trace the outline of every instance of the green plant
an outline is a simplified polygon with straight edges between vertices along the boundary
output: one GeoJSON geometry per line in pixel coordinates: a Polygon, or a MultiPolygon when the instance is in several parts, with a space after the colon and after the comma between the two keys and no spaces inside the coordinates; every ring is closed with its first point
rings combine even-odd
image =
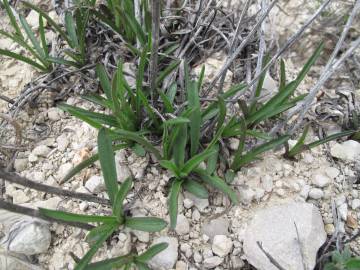
{"type": "MultiPolygon", "coordinates": [[[[108,216],[85,215],[46,209],[39,209],[40,213],[44,216],[65,221],[85,223],[98,223],[99,225],[90,231],[87,237],[87,242],[89,242],[91,246],[90,250],[87,253],[78,263],[75,269],[77,270],[86,269],[92,258],[97,251],[111,234],[121,226],[127,227],[131,229],[152,232],[159,231],[166,227],[167,223],[160,218],[150,217],[129,217],[124,211],[123,206],[123,202],[132,185],[132,181],[129,177],[119,188],[117,181],[115,162],[113,154],[112,142],[107,130],[102,128],[99,132],[98,140],[99,157],[107,192],[112,206],[112,215],[108,216]]],[[[130,264],[138,261],[130,260],[130,264]]],[[[134,259],[137,257],[129,256],[134,259]]]]}
{"type": "Polygon", "coordinates": [[[0,54],[6,56],[13,58],[31,65],[40,70],[44,72],[48,72],[52,70],[52,63],[49,58],[49,48],[45,36],[44,17],[40,15],[39,18],[39,32],[40,40],[37,39],[35,33],[31,29],[25,18],[19,13],[20,26],[19,24],[18,23],[12,9],[9,4],[8,0],[4,0],[2,1],[14,32],[12,33],[5,32],[4,30],[0,30],[0,34],[10,39],[26,50],[26,51],[29,56],[25,56],[5,49],[0,49],[0,54]],[[24,35],[20,27],[21,24],[22,28],[26,35],[24,35]],[[27,38],[30,42],[29,44],[27,38]]]}
{"type": "Polygon", "coordinates": [[[310,125],[306,125],[303,132],[301,136],[295,145],[283,155],[288,158],[293,158],[297,155],[306,150],[309,150],[318,146],[326,143],[330,141],[335,140],[342,137],[349,136],[350,136],[357,132],[358,131],[352,130],[350,130],[337,133],[327,136],[326,137],[307,144],[305,144],[305,140],[307,135],[308,134],[310,125]]]}
{"type": "Polygon", "coordinates": [[[148,261],[162,251],[167,248],[168,244],[166,243],[161,243],[153,246],[143,253],[139,255],[133,254],[132,253],[127,255],[105,260],[90,264],[86,268],[86,270],[101,270],[122,269],[126,270],[131,269],[132,265],[136,266],[138,270],[146,270],[151,269],[147,265],[148,261]]]}
{"type": "Polygon", "coordinates": [[[324,270],[356,270],[360,269],[360,257],[353,257],[348,247],[344,247],[346,248],[341,252],[337,250],[333,252],[332,251],[331,262],[329,262],[325,265],[324,270]]]}
{"type": "Polygon", "coordinates": [[[96,0],[85,0],[83,1],[75,1],[74,11],[67,10],[65,13],[65,31],[63,31],[59,24],[58,24],[48,16],[47,12],[45,12],[35,5],[28,2],[24,2],[25,6],[35,11],[42,17],[46,19],[49,24],[62,38],[66,42],[69,47],[63,51],[65,55],[71,59],[71,61],[61,58],[49,57],[49,60],[55,63],[76,66],[78,67],[86,64],[86,29],[90,16],[90,8],[94,7],[96,0]]]}
{"type": "Polygon", "coordinates": [[[144,18],[144,27],[142,27],[141,23],[137,21],[135,14],[134,0],[115,1],[113,0],[107,0],[105,5],[101,5],[99,10],[93,9],[92,11],[102,22],[107,24],[115,31],[121,35],[127,43],[127,45],[131,47],[133,51],[137,50],[132,46],[136,43],[136,39],[140,43],[143,48],[148,46],[151,42],[148,43],[150,36],[146,33],[151,33],[151,14],[149,10],[149,5],[148,0],[140,1],[140,8],[144,18]]]}

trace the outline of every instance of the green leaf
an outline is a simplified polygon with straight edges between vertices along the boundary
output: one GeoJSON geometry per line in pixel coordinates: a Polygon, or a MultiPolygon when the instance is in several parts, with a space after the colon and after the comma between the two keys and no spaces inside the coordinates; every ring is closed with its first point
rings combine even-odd
{"type": "Polygon", "coordinates": [[[156,232],[160,231],[166,227],[167,223],[163,220],[159,218],[153,217],[126,217],[125,220],[125,226],[134,230],[144,231],[149,232],[156,232]]]}
{"type": "Polygon", "coordinates": [[[353,258],[349,259],[346,263],[346,268],[349,270],[356,270],[360,269],[360,258],[353,258]]]}
{"type": "MultiPolygon", "coordinates": [[[[96,262],[88,265],[85,269],[88,270],[105,270],[122,269],[121,267],[123,267],[127,265],[132,263],[134,259],[134,256],[130,254],[128,255],[122,256],[109,259],[96,262]]],[[[125,270],[126,270],[126,268],[124,269],[125,270]]]]}
{"type": "Polygon", "coordinates": [[[110,101],[112,100],[111,89],[111,83],[108,76],[106,71],[103,65],[99,64],[97,64],[96,67],[96,72],[98,79],[99,77],[101,87],[105,94],[108,100],[110,101]]]}
{"type": "Polygon", "coordinates": [[[45,30],[43,18],[40,14],[39,17],[39,34],[41,42],[42,49],[44,53],[46,58],[49,57],[48,45],[47,44],[45,34],[45,30]]]}
{"type": "Polygon", "coordinates": [[[31,9],[37,12],[46,19],[49,24],[59,33],[66,42],[70,44],[70,41],[68,37],[65,32],[61,29],[60,25],[58,24],[53,20],[51,18],[47,13],[47,12],[42,11],[39,7],[28,2],[22,2],[25,6],[26,7],[31,9]]]}
{"type": "Polygon", "coordinates": [[[45,216],[51,218],[64,221],[73,222],[87,223],[92,222],[108,223],[112,223],[116,222],[116,218],[113,216],[86,215],[78,214],[71,213],[62,211],[39,208],[39,210],[40,214],[45,216]]]}
{"type": "Polygon", "coordinates": [[[122,223],[123,221],[124,214],[123,209],[123,204],[126,197],[128,193],[131,189],[132,185],[132,179],[129,177],[124,181],[120,187],[120,188],[115,197],[114,203],[113,206],[113,215],[116,216],[117,220],[122,223]]]}
{"type": "Polygon", "coordinates": [[[140,255],[136,257],[136,259],[135,260],[139,262],[146,263],[158,254],[164,250],[168,247],[168,243],[160,243],[152,246],[146,251],[140,255]]]}
{"type": "Polygon", "coordinates": [[[20,29],[17,22],[10,5],[9,4],[8,0],[4,0],[2,1],[8,16],[11,24],[15,31],[17,36],[23,39],[25,39],[24,38],[20,29]]]}
{"type": "Polygon", "coordinates": [[[146,34],[144,32],[141,26],[136,19],[136,17],[131,15],[132,14],[123,13],[124,17],[124,18],[128,24],[128,25],[136,35],[136,37],[139,41],[142,46],[145,47],[147,42],[146,34]]]}
{"type": "Polygon", "coordinates": [[[98,105],[112,110],[113,108],[113,106],[111,100],[109,100],[99,95],[95,94],[89,94],[82,96],[82,98],[93,103],[98,105]]]}
{"type": "Polygon", "coordinates": [[[154,154],[157,159],[160,160],[162,159],[160,152],[148,141],[144,138],[138,135],[137,133],[120,129],[118,129],[114,131],[119,139],[127,140],[136,142],[143,146],[146,150],[154,154]]]}
{"type": "Polygon", "coordinates": [[[222,179],[216,176],[211,176],[206,173],[206,171],[199,169],[198,170],[197,168],[196,173],[198,173],[202,180],[207,183],[218,189],[224,193],[229,197],[232,202],[232,203],[237,204],[238,202],[238,197],[235,191],[228,186],[222,179]]]}
{"type": "Polygon", "coordinates": [[[87,266],[90,262],[92,258],[95,254],[97,251],[102,245],[111,235],[117,227],[117,225],[113,225],[115,226],[110,227],[106,230],[105,230],[100,234],[96,243],[92,245],[92,246],[90,249],[80,261],[76,266],[74,270],[82,270],[87,269],[87,266]]]}
{"type": "Polygon", "coordinates": [[[207,199],[209,194],[208,193],[207,189],[201,184],[199,183],[195,180],[189,179],[185,179],[182,185],[184,189],[198,197],[203,199],[207,199]]]}
{"type": "Polygon", "coordinates": [[[171,171],[175,176],[180,177],[180,171],[178,167],[177,167],[175,163],[169,160],[162,160],[159,162],[162,167],[166,169],[171,171]]]}
{"type": "MultiPolygon", "coordinates": [[[[74,61],[64,60],[66,59],[55,57],[50,56],[45,59],[51,62],[54,63],[61,65],[70,66],[71,66],[79,68],[80,67],[79,63],[78,63],[74,61]]],[[[78,60],[76,59],[75,59],[76,61],[78,60]]]]}
{"type": "Polygon", "coordinates": [[[168,126],[181,124],[185,124],[190,122],[191,121],[187,118],[183,117],[177,117],[175,118],[174,118],[164,121],[163,124],[168,126]]]}
{"type": "Polygon", "coordinates": [[[216,153],[215,149],[209,149],[211,150],[206,150],[201,153],[194,156],[184,164],[184,165],[180,170],[183,177],[187,176],[190,173],[196,168],[198,167],[200,163],[204,161],[215,153],[216,153]]]}
{"type": "Polygon", "coordinates": [[[135,264],[138,270],[151,270],[146,264],[139,262],[135,262],[135,264]]]}
{"type": "Polygon", "coordinates": [[[226,106],[225,102],[223,98],[219,96],[218,98],[219,114],[217,124],[217,131],[222,127],[225,121],[226,113],[226,106]]]}
{"type": "Polygon", "coordinates": [[[357,132],[358,131],[350,130],[348,131],[340,132],[326,137],[317,141],[311,143],[307,145],[307,148],[311,149],[320,145],[342,137],[349,136],[357,132]]]}
{"type": "Polygon", "coordinates": [[[103,123],[104,125],[113,126],[118,126],[118,124],[115,117],[108,115],[100,113],[93,112],[80,108],[62,103],[58,105],[58,109],[59,108],[84,121],[98,129],[102,127],[103,123]]]}
{"type": "Polygon", "coordinates": [[[301,136],[295,145],[290,150],[286,155],[286,156],[291,157],[295,156],[297,154],[304,148],[305,140],[309,130],[310,126],[308,123],[305,127],[303,132],[301,136]]]}
{"type": "Polygon", "coordinates": [[[225,181],[228,183],[232,183],[234,180],[236,175],[234,171],[230,169],[226,171],[225,176],[225,181]]]}
{"type": "MultiPolygon", "coordinates": [[[[67,173],[65,177],[61,180],[61,183],[65,183],[66,182],[83,169],[91,165],[96,162],[99,158],[99,156],[98,154],[94,154],[94,155],[87,159],[83,161],[77,165],[67,173]]],[[[118,144],[113,146],[113,150],[114,152],[118,150],[122,149],[128,146],[128,144],[118,144]]]]}
{"type": "Polygon", "coordinates": [[[65,27],[71,41],[69,45],[70,47],[75,48],[79,47],[79,43],[76,31],[75,23],[73,19],[72,13],[69,11],[65,11],[65,27]]]}
{"type": "Polygon", "coordinates": [[[184,163],[185,158],[186,146],[188,138],[187,133],[187,124],[183,124],[176,126],[178,127],[178,131],[174,139],[173,149],[172,150],[173,156],[175,163],[178,167],[182,166],[184,163]]]}
{"type": "Polygon", "coordinates": [[[170,102],[173,103],[177,92],[177,84],[175,83],[173,83],[169,88],[167,92],[166,93],[167,97],[168,97],[170,102]]]}
{"type": "MultiPolygon", "coordinates": [[[[156,79],[156,85],[159,86],[162,81],[174,70],[177,68],[181,61],[179,60],[175,60],[177,61],[174,61],[167,66],[163,71],[159,72],[159,73],[156,79]]],[[[174,90],[170,87],[169,91],[173,91],[174,90]],[[171,89],[173,90],[170,90],[171,89]]],[[[173,101],[173,99],[169,97],[171,102],[173,101]]],[[[175,85],[175,94],[176,92],[176,83],[175,85]]],[[[175,96],[174,94],[173,96],[175,96]]]]}
{"type": "MultiPolygon", "coordinates": [[[[187,93],[188,107],[192,109],[194,109],[189,118],[190,120],[190,125],[189,123],[190,129],[190,141],[191,145],[190,154],[192,156],[196,154],[198,150],[200,142],[201,117],[200,106],[199,96],[197,83],[195,81],[191,81],[187,83],[187,93]]],[[[188,74],[184,76],[189,76],[188,74]]],[[[186,70],[188,69],[187,67],[186,70]]],[[[187,70],[186,73],[188,72],[187,70]]]]}
{"type": "Polygon", "coordinates": [[[141,145],[136,143],[136,145],[135,143],[132,147],[132,149],[136,155],[140,157],[144,157],[146,155],[146,151],[141,145]]]}
{"type": "Polygon", "coordinates": [[[175,229],[177,221],[178,205],[178,198],[181,188],[183,181],[179,179],[175,179],[172,184],[170,191],[169,200],[169,207],[170,221],[170,225],[171,229],[175,229]]]}
{"type": "Polygon", "coordinates": [[[217,166],[219,151],[220,147],[218,143],[213,146],[213,150],[216,151],[208,158],[207,163],[207,168],[206,170],[209,175],[212,175],[215,171],[217,166]]]}
{"type": "Polygon", "coordinates": [[[113,223],[105,223],[100,225],[96,227],[87,233],[85,241],[91,245],[95,244],[102,236],[102,233],[103,235],[104,231],[107,231],[112,228],[117,227],[120,225],[115,222],[113,223]]]}
{"type": "Polygon", "coordinates": [[[27,57],[25,57],[19,54],[11,52],[11,51],[0,49],[0,55],[2,55],[7,56],[12,58],[23,62],[31,65],[43,71],[48,71],[47,67],[41,65],[27,57]]]}
{"type": "Polygon", "coordinates": [[[98,137],[98,148],[99,158],[101,166],[103,176],[109,197],[109,198],[113,205],[115,201],[115,197],[118,192],[117,174],[116,172],[115,159],[113,153],[112,146],[112,142],[108,134],[107,130],[103,128],[99,130],[98,137]]]}
{"type": "Polygon", "coordinates": [[[176,110],[175,109],[168,97],[168,96],[161,91],[158,91],[159,94],[162,101],[164,105],[165,111],[167,113],[172,113],[176,110]]]}
{"type": "Polygon", "coordinates": [[[281,59],[280,64],[280,80],[279,91],[281,91],[285,88],[286,84],[286,76],[285,63],[283,59],[281,59]]]}
{"type": "Polygon", "coordinates": [[[241,167],[257,159],[257,156],[264,152],[265,152],[283,144],[290,139],[290,136],[286,135],[280,137],[265,143],[251,150],[244,155],[242,156],[236,156],[231,166],[231,168],[235,171],[239,170],[241,167]]]}
{"type": "MultiPolygon", "coordinates": [[[[266,71],[262,71],[264,72],[260,75],[257,86],[255,90],[255,98],[259,97],[263,88],[263,84],[266,76],[266,71]]],[[[264,68],[266,66],[270,59],[269,54],[266,54],[263,59],[262,64],[262,68],[264,68]]],[[[254,101],[250,106],[250,112],[254,112],[256,105],[256,101],[254,101]]]]}

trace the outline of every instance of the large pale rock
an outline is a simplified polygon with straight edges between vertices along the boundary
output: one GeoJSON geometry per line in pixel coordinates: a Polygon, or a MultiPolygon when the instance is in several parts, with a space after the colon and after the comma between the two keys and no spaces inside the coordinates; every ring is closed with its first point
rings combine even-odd
{"type": "Polygon", "coordinates": [[[226,236],[224,235],[216,235],[213,240],[212,249],[213,253],[221,257],[224,257],[229,254],[233,246],[232,240],[226,236]]]}
{"type": "Polygon", "coordinates": [[[259,210],[251,221],[245,233],[244,246],[243,246],[245,255],[248,261],[259,270],[277,270],[277,269],[258,246],[257,242],[261,242],[263,247],[284,269],[291,270],[303,269],[303,262],[306,266],[306,269],[313,269],[315,265],[317,251],[326,240],[326,233],[324,229],[324,225],[319,211],[314,205],[306,203],[288,203],[281,205],[273,206],[259,210]],[[299,244],[296,228],[296,226],[298,230],[301,246],[299,244]],[[301,249],[303,253],[303,260],[301,253],[301,249]]]}
{"type": "Polygon", "coordinates": [[[149,265],[153,268],[151,269],[163,270],[167,270],[173,268],[178,258],[178,242],[177,238],[164,236],[162,236],[154,240],[153,245],[161,243],[168,243],[168,247],[150,260],[149,265]]]}
{"type": "Polygon", "coordinates": [[[197,209],[201,212],[205,212],[207,207],[209,206],[209,202],[208,199],[205,199],[199,198],[192,194],[188,192],[185,192],[185,198],[191,200],[197,209]]]}
{"type": "Polygon", "coordinates": [[[348,161],[355,161],[360,155],[360,143],[356,141],[350,140],[349,140],[340,144],[338,143],[331,147],[331,154],[333,157],[348,161]]]}

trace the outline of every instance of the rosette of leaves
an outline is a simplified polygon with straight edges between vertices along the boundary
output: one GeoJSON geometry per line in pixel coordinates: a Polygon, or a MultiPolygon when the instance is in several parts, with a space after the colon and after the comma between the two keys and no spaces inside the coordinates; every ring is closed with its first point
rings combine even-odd
{"type": "MultiPolygon", "coordinates": [[[[112,142],[107,130],[100,129],[98,137],[98,145],[99,157],[107,194],[108,194],[112,207],[112,215],[106,216],[77,214],[55,210],[43,209],[39,209],[41,214],[51,218],[71,222],[88,223],[95,223],[98,225],[89,232],[86,239],[90,244],[90,249],[81,260],[77,263],[76,270],[86,269],[95,253],[114,232],[120,228],[125,227],[136,230],[151,232],[159,231],[166,227],[167,223],[162,219],[154,217],[131,217],[124,211],[123,204],[127,194],[130,190],[132,185],[132,181],[129,177],[119,188],[117,181],[117,177],[115,164],[115,160],[113,155],[112,142]]],[[[131,255],[132,260],[123,265],[136,262],[136,257],[131,255]]],[[[146,263],[146,260],[142,261],[140,259],[139,263],[146,263]]]]}

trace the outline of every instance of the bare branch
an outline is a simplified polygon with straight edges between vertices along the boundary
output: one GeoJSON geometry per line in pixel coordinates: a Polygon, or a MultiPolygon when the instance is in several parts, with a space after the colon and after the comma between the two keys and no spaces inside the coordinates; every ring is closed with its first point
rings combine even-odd
{"type": "Polygon", "coordinates": [[[97,197],[89,194],[83,193],[74,192],[42,184],[28,179],[20,176],[14,173],[5,172],[4,170],[0,169],[0,178],[1,178],[12,183],[14,183],[44,192],[61,196],[69,197],[78,199],[91,202],[107,205],[110,205],[110,201],[106,199],[97,197]]]}
{"type": "Polygon", "coordinates": [[[54,222],[56,223],[69,225],[75,227],[82,228],[80,229],[90,230],[94,228],[94,226],[89,224],[82,223],[76,222],[69,222],[55,219],[43,216],[38,210],[27,207],[22,206],[13,204],[5,201],[2,199],[0,199],[0,208],[1,208],[8,211],[25,215],[33,217],[42,219],[50,222],[54,222]]]}
{"type": "Polygon", "coordinates": [[[266,251],[263,247],[261,242],[257,242],[257,245],[275,267],[276,267],[280,270],[287,270],[279,264],[271,255],[271,254],[266,251]]]}

